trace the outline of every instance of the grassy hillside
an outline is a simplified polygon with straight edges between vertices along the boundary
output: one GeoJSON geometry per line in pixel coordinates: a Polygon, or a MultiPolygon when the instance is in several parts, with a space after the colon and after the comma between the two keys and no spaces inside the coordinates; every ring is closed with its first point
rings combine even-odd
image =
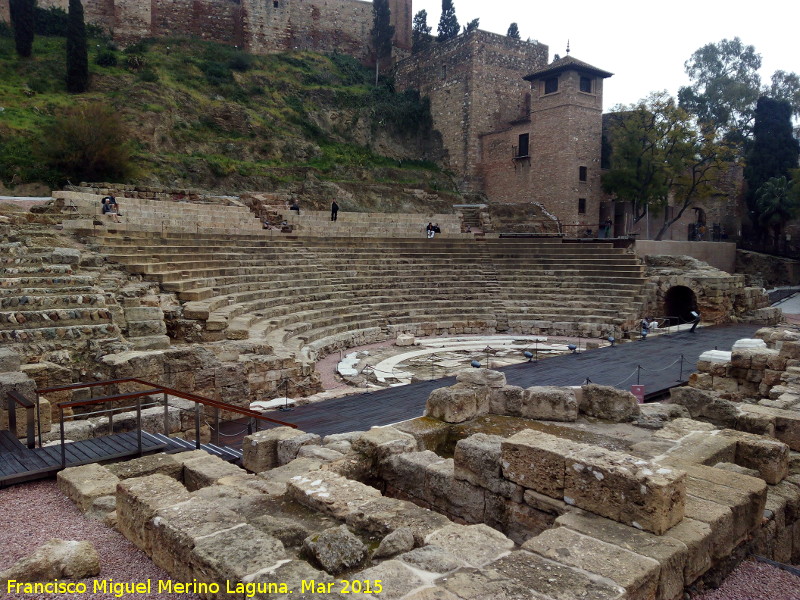
{"type": "Polygon", "coordinates": [[[86,93],[72,96],[64,90],[65,38],[36,36],[32,59],[19,59],[14,52],[13,40],[5,29],[0,36],[0,181],[7,187],[38,181],[54,186],[83,179],[82,174],[54,159],[50,150],[60,147],[63,130],[56,127],[71,109],[99,104],[110,108],[109,113],[120,117],[132,168],[125,170],[127,183],[195,188],[230,193],[247,190],[296,191],[327,183],[353,189],[359,184],[384,189],[419,188],[445,194],[453,188],[449,177],[436,166],[442,154],[439,138],[432,130],[428,105],[413,92],[394,93],[388,80],[372,86],[372,73],[347,56],[304,52],[254,57],[231,47],[186,39],[167,39],[143,42],[122,51],[100,38],[90,40],[91,89],[86,93]]]}

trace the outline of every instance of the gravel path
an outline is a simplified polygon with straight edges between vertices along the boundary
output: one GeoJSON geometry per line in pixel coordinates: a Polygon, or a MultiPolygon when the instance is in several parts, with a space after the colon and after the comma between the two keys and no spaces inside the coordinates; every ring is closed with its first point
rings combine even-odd
{"type": "MultiPolygon", "coordinates": [[[[0,491],[0,572],[50,539],[87,540],[93,543],[100,558],[101,573],[96,579],[112,579],[118,582],[144,582],[151,578],[154,591],[157,580],[168,579],[168,574],[154,565],[150,559],[117,531],[106,526],[98,521],[86,519],[77,509],[58,489],[55,480],[47,480],[18,485],[0,491]]],[[[27,599],[53,599],[110,600],[116,598],[113,594],[92,593],[93,579],[82,581],[88,585],[87,594],[6,594],[6,589],[0,590],[0,598],[27,599]]],[[[197,599],[197,595],[183,594],[135,594],[137,600],[197,599]]]]}
{"type": "Polygon", "coordinates": [[[737,569],[730,575],[718,589],[692,597],[692,600],[800,600],[800,578],[784,570],[753,560],[748,560],[741,563],[737,569]]]}

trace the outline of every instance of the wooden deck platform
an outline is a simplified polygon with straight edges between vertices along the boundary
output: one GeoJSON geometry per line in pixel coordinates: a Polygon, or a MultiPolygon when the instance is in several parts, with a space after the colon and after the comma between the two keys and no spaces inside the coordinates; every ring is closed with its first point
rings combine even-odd
{"type": "MultiPolygon", "coordinates": [[[[498,369],[505,373],[509,384],[525,387],[546,385],[575,386],[583,384],[587,378],[594,383],[628,389],[637,382],[637,371],[640,385],[646,385],[646,398],[653,398],[666,393],[668,389],[686,381],[695,370],[698,358],[704,351],[716,349],[729,350],[736,340],[751,337],[760,326],[746,324],[698,328],[695,333],[684,332],[650,337],[644,341],[637,341],[580,353],[552,357],[533,363],[523,363],[498,369]],[[682,354],[684,358],[682,369],[680,359],[682,354]]],[[[271,412],[264,415],[293,422],[303,431],[325,435],[368,429],[373,426],[386,425],[422,416],[428,396],[433,389],[455,384],[454,376],[361,394],[347,396],[298,407],[290,412],[271,412]]],[[[476,354],[476,359],[485,360],[485,355],[476,354]]]]}

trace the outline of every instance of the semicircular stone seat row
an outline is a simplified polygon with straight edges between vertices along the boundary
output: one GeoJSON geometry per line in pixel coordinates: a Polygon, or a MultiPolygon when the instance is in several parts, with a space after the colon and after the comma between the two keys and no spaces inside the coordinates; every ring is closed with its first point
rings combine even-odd
{"type": "Polygon", "coordinates": [[[276,351],[314,358],[334,350],[395,337],[399,333],[422,335],[502,333],[603,336],[634,326],[640,309],[646,280],[635,256],[601,243],[565,243],[558,239],[475,239],[459,235],[438,237],[432,240],[421,237],[337,237],[291,236],[160,233],[128,231],[124,234],[109,232],[99,234],[95,240],[109,259],[175,293],[183,305],[183,319],[199,322],[205,340],[258,338],[267,340],[276,351]]]}

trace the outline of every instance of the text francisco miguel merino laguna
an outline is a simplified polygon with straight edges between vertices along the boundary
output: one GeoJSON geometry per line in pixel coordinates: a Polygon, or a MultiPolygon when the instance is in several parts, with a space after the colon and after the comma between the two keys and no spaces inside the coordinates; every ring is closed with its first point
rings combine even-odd
{"type": "Polygon", "coordinates": [[[120,597],[137,594],[166,593],[216,594],[221,592],[243,594],[248,598],[265,593],[293,593],[297,591],[301,593],[334,594],[380,594],[382,590],[381,580],[340,580],[332,582],[319,582],[315,580],[301,580],[299,590],[290,588],[287,583],[269,582],[253,582],[247,583],[227,581],[221,584],[200,582],[194,579],[190,582],[182,582],[170,580],[147,580],[140,582],[117,582],[112,579],[96,579],[89,583],[56,580],[49,582],[23,582],[9,579],[6,584],[6,593],[55,594],[73,594],[102,593],[120,597]]]}

